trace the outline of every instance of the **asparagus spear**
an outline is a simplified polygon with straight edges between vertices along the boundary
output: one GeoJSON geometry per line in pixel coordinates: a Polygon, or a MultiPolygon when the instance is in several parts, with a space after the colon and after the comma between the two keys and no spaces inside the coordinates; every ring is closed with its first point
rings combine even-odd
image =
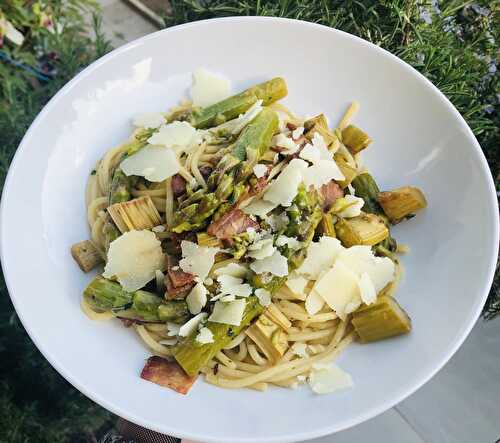
{"type": "Polygon", "coordinates": [[[368,146],[372,141],[371,139],[365,132],[353,125],[350,125],[342,131],[342,140],[344,144],[353,155],[358,153],[368,147],[368,146]]]}
{"type": "MultiPolygon", "coordinates": [[[[356,196],[363,198],[365,203],[362,209],[365,212],[374,214],[382,217],[388,229],[389,229],[389,222],[383,210],[378,201],[380,191],[373,177],[368,173],[362,173],[352,180],[351,184],[354,187],[356,196]]],[[[397,246],[396,240],[391,236],[389,231],[389,235],[379,244],[393,253],[396,250],[397,246]]]]}
{"type": "Polygon", "coordinates": [[[399,335],[405,334],[411,332],[411,320],[408,315],[395,299],[387,295],[383,295],[378,297],[377,301],[370,305],[362,307],[353,313],[352,323],[362,343],[372,342],[399,335]]]}
{"type": "Polygon", "coordinates": [[[279,100],[287,95],[287,86],[284,79],[278,77],[268,81],[254,86],[240,93],[205,108],[194,110],[188,119],[192,126],[203,129],[221,124],[226,121],[238,117],[238,115],[245,112],[255,103],[259,100],[263,100],[263,105],[265,106],[279,100]]]}
{"type": "Polygon", "coordinates": [[[362,209],[365,212],[381,215],[383,214],[383,210],[378,202],[378,195],[380,191],[375,181],[372,176],[368,173],[362,173],[353,179],[351,183],[355,190],[355,195],[362,198],[365,202],[365,203],[362,209]]]}
{"type": "Polygon", "coordinates": [[[124,291],[120,284],[106,279],[98,275],[87,287],[84,291],[83,295],[88,304],[93,308],[102,311],[107,311],[112,310],[114,314],[120,317],[149,322],[158,322],[163,321],[182,322],[188,319],[189,313],[187,305],[184,301],[165,301],[161,298],[149,292],[141,290],[130,292],[124,291]]]}
{"type": "Polygon", "coordinates": [[[110,186],[109,197],[109,205],[117,203],[126,202],[132,198],[131,193],[131,189],[136,179],[135,177],[131,176],[130,177],[126,176],[119,166],[115,170],[113,174],[112,181],[110,186]]]}
{"type": "Polygon", "coordinates": [[[211,322],[207,322],[205,326],[210,329],[213,335],[214,343],[202,344],[196,341],[197,330],[193,335],[186,338],[183,342],[179,344],[174,356],[176,360],[188,375],[193,376],[197,374],[203,366],[204,366],[226,345],[235,337],[258,315],[264,310],[255,296],[251,296],[246,299],[246,305],[242,320],[239,326],[233,326],[225,324],[211,322]]]}

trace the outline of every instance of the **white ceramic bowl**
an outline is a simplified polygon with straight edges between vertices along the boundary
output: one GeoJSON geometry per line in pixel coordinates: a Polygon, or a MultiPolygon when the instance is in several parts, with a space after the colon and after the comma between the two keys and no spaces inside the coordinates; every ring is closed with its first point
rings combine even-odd
{"type": "Polygon", "coordinates": [[[96,402],[120,416],[157,431],[207,442],[273,442],[304,440],[345,429],[385,411],[419,388],[444,365],[464,340],[479,315],[492,280],[498,245],[498,211],[492,179],[479,145],[461,116],[432,84],[402,61],[381,49],[351,35],[314,24],[275,18],[229,18],[192,23],[153,34],[126,45],[99,60],[66,85],[47,105],[30,128],[13,160],[5,186],[1,211],[2,264],[11,296],[22,322],[40,351],[67,380],[96,402]],[[80,294],[91,276],[83,275],[69,255],[70,244],[88,237],[83,191],[90,170],[105,151],[129,135],[131,117],[139,112],[164,110],[185,96],[191,80],[190,72],[201,65],[232,78],[235,91],[277,75],[286,77],[290,91],[285,103],[302,116],[324,112],[335,122],[353,98],[361,102],[361,110],[354,121],[375,139],[363,158],[384,189],[410,184],[423,188],[430,204],[427,210],[393,229],[396,237],[412,249],[404,261],[406,275],[397,294],[413,320],[414,330],[409,336],[369,345],[352,345],[338,361],[354,377],[355,388],[326,396],[316,396],[306,388],[295,391],[272,389],[266,393],[217,389],[200,380],[186,397],[141,379],[138,375],[149,353],[132,333],[116,322],[96,323],[87,319],[79,309],[80,294]]]}

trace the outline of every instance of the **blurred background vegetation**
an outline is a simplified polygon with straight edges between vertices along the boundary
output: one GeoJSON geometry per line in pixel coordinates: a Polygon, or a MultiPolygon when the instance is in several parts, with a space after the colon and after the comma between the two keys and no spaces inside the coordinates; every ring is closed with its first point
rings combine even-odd
{"type": "MultiPolygon", "coordinates": [[[[499,1],[411,0],[204,0],[171,0],[163,12],[166,27],[195,20],[232,15],[263,15],[289,17],[319,23],[352,33],[383,47],[397,55],[420,71],[445,93],[465,118],[480,142],[489,163],[498,188],[500,184],[499,94],[497,68],[499,31],[498,14],[500,10],[499,1]]],[[[0,5],[0,181],[2,185],[11,159],[25,131],[46,102],[70,79],[84,67],[111,49],[103,35],[98,6],[93,0],[1,0],[0,5]]],[[[95,442],[113,425],[114,417],[79,393],[57,374],[35,348],[16,317],[2,278],[0,292],[0,443],[41,442],[95,442]]],[[[500,313],[499,272],[484,312],[485,318],[491,318],[500,313]]]]}

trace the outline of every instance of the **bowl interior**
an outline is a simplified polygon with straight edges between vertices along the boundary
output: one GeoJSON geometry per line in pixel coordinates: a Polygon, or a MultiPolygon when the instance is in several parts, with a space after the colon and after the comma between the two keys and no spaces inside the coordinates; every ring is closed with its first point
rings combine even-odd
{"type": "Polygon", "coordinates": [[[158,431],[205,441],[229,442],[288,441],[310,438],[349,427],[389,408],[426,382],[449,358],[468,334],[483,304],[492,275],[498,241],[494,192],[487,167],[476,141],[460,116],[433,86],[401,61],[376,47],[350,35],[315,25],[279,19],[237,18],[196,23],[157,33],[139,40],[104,57],[72,81],[47,105],[24,139],[11,168],[3,197],[1,236],[3,265],[12,299],[27,330],[44,355],[74,385],[103,406],[128,419],[158,431]],[[355,388],[324,396],[314,395],[306,388],[295,391],[272,389],[266,393],[219,390],[200,380],[185,397],[138,378],[148,352],[131,331],[114,322],[90,322],[79,309],[81,291],[92,276],[82,274],[69,254],[70,244],[88,238],[84,199],[86,178],[101,155],[129,135],[131,117],[140,112],[165,110],[186,95],[191,81],[190,73],[200,65],[231,78],[235,91],[276,75],[285,76],[290,90],[284,104],[300,115],[324,112],[334,124],[354,98],[362,107],[354,122],[370,134],[374,141],[363,158],[383,189],[409,184],[422,188],[428,197],[429,208],[417,217],[396,227],[393,235],[412,250],[402,261],[406,271],[397,296],[413,319],[414,329],[410,336],[369,345],[353,345],[339,358],[339,364],[354,376],[355,388]]]}

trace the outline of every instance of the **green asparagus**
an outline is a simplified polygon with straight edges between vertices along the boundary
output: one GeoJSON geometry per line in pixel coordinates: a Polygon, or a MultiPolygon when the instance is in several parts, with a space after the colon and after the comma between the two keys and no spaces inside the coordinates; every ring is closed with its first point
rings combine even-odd
{"type": "Polygon", "coordinates": [[[255,103],[259,100],[263,100],[263,105],[265,106],[279,100],[287,95],[287,86],[285,80],[279,77],[271,80],[254,86],[236,95],[207,107],[193,110],[188,120],[194,127],[203,129],[218,125],[235,118],[249,109],[255,103]]]}
{"type": "Polygon", "coordinates": [[[220,206],[232,196],[232,200],[239,198],[245,189],[241,184],[251,175],[253,166],[257,163],[264,152],[269,148],[273,134],[278,128],[278,118],[276,112],[269,109],[263,109],[254,120],[245,127],[238,138],[232,149],[223,156],[210,176],[208,182],[209,189],[214,191],[205,194],[198,202],[179,211],[176,222],[172,229],[176,234],[202,227],[206,220],[214,214],[220,206]],[[241,164],[245,166],[239,169],[238,177],[234,178],[236,167],[241,164]]]}
{"type": "Polygon", "coordinates": [[[126,176],[119,166],[115,170],[112,177],[109,194],[109,205],[117,203],[126,202],[132,198],[131,189],[138,177],[129,176],[131,177],[126,176]]]}
{"type": "Polygon", "coordinates": [[[210,329],[213,335],[214,343],[202,344],[196,341],[197,331],[180,343],[175,353],[174,357],[179,364],[189,376],[195,376],[217,353],[235,337],[257,316],[264,310],[255,296],[251,296],[246,299],[246,305],[242,320],[239,326],[233,326],[225,324],[211,322],[207,322],[205,326],[210,329]]]}
{"type": "Polygon", "coordinates": [[[146,291],[140,290],[133,292],[124,291],[120,284],[106,279],[98,275],[85,289],[83,295],[87,303],[94,309],[101,311],[111,311],[118,317],[131,319],[148,322],[161,322],[166,321],[179,322],[183,322],[187,320],[189,316],[189,312],[186,304],[183,300],[165,301],[156,295],[146,291]]]}
{"type": "Polygon", "coordinates": [[[381,217],[389,230],[389,235],[379,244],[393,253],[397,248],[396,240],[390,235],[389,222],[383,210],[378,201],[380,191],[373,177],[368,173],[362,173],[353,179],[351,183],[355,190],[355,195],[362,198],[366,202],[362,208],[364,212],[375,214],[381,217]]]}

